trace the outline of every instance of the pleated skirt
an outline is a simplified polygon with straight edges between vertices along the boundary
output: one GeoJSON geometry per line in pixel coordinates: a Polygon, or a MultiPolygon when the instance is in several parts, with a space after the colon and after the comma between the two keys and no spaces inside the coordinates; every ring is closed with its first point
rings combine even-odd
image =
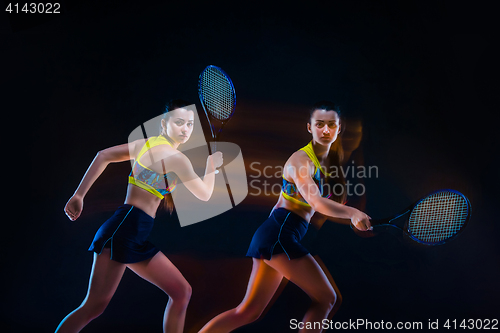
{"type": "Polygon", "coordinates": [[[89,248],[90,251],[100,254],[104,248],[111,248],[111,259],[123,263],[133,263],[142,261],[152,257],[160,251],[151,243],[147,239],[154,225],[154,218],[150,216],[140,209],[126,204],[119,207],[115,212],[112,217],[102,224],[96,233],[94,238],[89,248]]]}
{"type": "Polygon", "coordinates": [[[266,221],[258,228],[253,237],[246,255],[251,257],[270,260],[273,254],[285,253],[290,260],[307,255],[309,252],[300,242],[306,233],[308,228],[309,223],[298,215],[284,208],[276,208],[266,221]]]}

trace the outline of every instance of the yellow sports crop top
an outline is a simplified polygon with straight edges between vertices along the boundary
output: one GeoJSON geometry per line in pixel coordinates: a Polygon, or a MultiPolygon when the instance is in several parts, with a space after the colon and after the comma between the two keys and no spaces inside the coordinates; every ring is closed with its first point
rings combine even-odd
{"type": "Polygon", "coordinates": [[[160,136],[150,138],[144,145],[138,155],[133,165],[132,170],[129,176],[129,183],[137,186],[153,194],[162,200],[165,194],[171,193],[175,189],[178,177],[173,172],[165,173],[166,174],[157,173],[143,165],[140,161],[140,158],[150,149],[158,145],[167,144],[171,146],[169,142],[164,136],[160,135],[160,136]]]}
{"type": "MultiPolygon", "coordinates": [[[[313,179],[320,191],[320,195],[329,198],[332,194],[323,195],[323,186],[326,176],[314,152],[311,141],[308,145],[300,149],[305,152],[314,164],[315,166],[315,171],[313,177],[313,179]]],[[[293,202],[301,205],[311,207],[302,196],[294,183],[285,179],[283,174],[283,178],[282,193],[283,197],[293,202]]]]}

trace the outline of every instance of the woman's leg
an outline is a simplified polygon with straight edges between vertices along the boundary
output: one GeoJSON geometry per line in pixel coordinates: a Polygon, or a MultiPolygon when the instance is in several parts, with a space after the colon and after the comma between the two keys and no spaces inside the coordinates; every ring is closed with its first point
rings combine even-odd
{"type": "Polygon", "coordinates": [[[167,257],[159,251],[153,258],[137,263],[126,265],[134,272],[144,279],[152,283],[161,289],[170,297],[166,307],[164,317],[164,332],[172,333],[176,332],[181,333],[183,330],[187,307],[191,296],[191,287],[181,273],[167,257]]]}
{"type": "MultiPolygon", "coordinates": [[[[291,260],[284,254],[273,255],[272,259],[265,262],[270,266],[280,273],[307,293],[312,300],[312,304],[303,318],[303,322],[320,322],[325,319],[333,308],[337,298],[336,294],[326,275],[318,264],[310,254],[302,257],[291,260]]],[[[322,332],[321,328],[313,330],[307,330],[308,333],[317,332],[322,332]]],[[[305,332],[305,330],[301,330],[298,332],[305,332]]]]}
{"type": "Polygon", "coordinates": [[[282,281],[283,275],[278,272],[274,269],[270,267],[262,260],[254,258],[252,270],[247,289],[246,294],[242,302],[235,308],[220,314],[207,323],[200,331],[200,333],[225,333],[252,322],[259,318],[261,314],[273,296],[282,281]]]}
{"type": "Polygon", "coordinates": [[[92,320],[99,316],[105,309],[114,294],[124,272],[126,265],[112,260],[110,260],[110,248],[105,248],[100,255],[94,253],[94,261],[91,274],[87,296],[79,307],[65,317],[56,329],[56,333],[78,332],[92,320]]]}
{"type": "Polygon", "coordinates": [[[314,259],[319,265],[327,277],[336,294],[336,300],[333,308],[330,312],[327,319],[331,320],[332,318],[336,313],[340,307],[342,303],[342,296],[339,289],[334,280],[331,274],[328,269],[319,256],[320,255],[314,255],[313,257],[314,259]]]}

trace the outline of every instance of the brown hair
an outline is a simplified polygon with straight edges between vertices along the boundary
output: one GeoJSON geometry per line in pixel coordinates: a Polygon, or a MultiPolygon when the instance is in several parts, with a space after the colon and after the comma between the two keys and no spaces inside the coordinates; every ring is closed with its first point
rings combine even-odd
{"type": "MultiPolygon", "coordinates": [[[[162,119],[168,120],[170,116],[169,112],[179,108],[181,108],[193,104],[185,100],[179,99],[173,99],[168,102],[165,106],[164,113],[162,119]]],[[[162,202],[162,208],[168,211],[171,215],[174,209],[174,204],[171,193],[166,193],[162,202]]],[[[169,185],[165,176],[165,181],[167,188],[169,185]]],[[[160,136],[162,130],[160,124],[160,136]]]]}
{"type": "MultiPolygon", "coordinates": [[[[334,177],[328,177],[326,180],[329,186],[331,194],[330,199],[342,204],[346,202],[347,197],[346,192],[346,181],[341,168],[344,157],[344,151],[342,145],[342,140],[341,135],[343,132],[342,130],[332,144],[328,155],[330,168],[335,167],[339,171],[335,173],[334,177]],[[342,192],[340,195],[336,195],[334,189],[337,184],[342,185],[342,192]]],[[[315,103],[309,111],[309,117],[308,122],[310,123],[314,111],[318,110],[335,111],[338,115],[342,124],[343,114],[337,105],[329,101],[320,101],[315,103]]]]}

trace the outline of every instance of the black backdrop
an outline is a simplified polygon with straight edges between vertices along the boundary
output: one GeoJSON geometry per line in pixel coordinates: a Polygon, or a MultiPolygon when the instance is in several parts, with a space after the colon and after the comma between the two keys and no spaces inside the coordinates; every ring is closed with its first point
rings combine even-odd
{"type": "MultiPolygon", "coordinates": [[[[333,321],[365,319],[375,322],[422,321],[425,329],[429,320],[498,318],[499,247],[495,237],[499,231],[494,188],[498,178],[495,165],[497,104],[492,98],[498,92],[496,40],[491,8],[460,7],[450,2],[418,3],[357,1],[346,4],[297,4],[277,5],[229,4],[205,5],[127,1],[63,1],[60,15],[1,14],[1,51],[5,157],[4,222],[2,261],[2,326],[13,332],[53,331],[61,319],[84,299],[93,256],[86,251],[96,229],[123,202],[130,163],[110,165],[87,195],[83,216],[72,224],[62,210],[98,149],[126,142],[129,132],[143,122],[159,115],[166,100],[178,97],[196,101],[197,76],[206,65],[215,64],[225,69],[233,79],[239,97],[236,113],[220,139],[240,145],[250,181],[256,174],[252,162],[277,166],[309,139],[305,123],[308,106],[321,98],[339,102],[351,123],[362,127],[362,141],[346,163],[378,167],[378,176],[363,180],[366,190],[364,197],[351,197],[349,202],[376,218],[389,215],[437,188],[454,188],[466,194],[472,202],[473,216],[465,232],[447,246],[425,249],[410,247],[391,237],[360,239],[348,227],[328,222],[318,231],[311,228],[304,242],[323,260],[342,293],[343,303],[333,321]]],[[[214,315],[238,304],[244,293],[252,262],[244,256],[253,232],[267,215],[277,197],[256,196],[251,188],[249,196],[233,210],[204,222],[181,228],[176,217],[159,212],[151,239],[179,268],[194,288],[186,320],[186,332],[194,332],[214,315]]],[[[84,332],[159,332],[167,296],[128,271],[105,313],[86,328],[84,332]]],[[[287,332],[290,318],[300,319],[308,305],[308,297],[290,283],[263,319],[237,332],[287,332]]]]}

